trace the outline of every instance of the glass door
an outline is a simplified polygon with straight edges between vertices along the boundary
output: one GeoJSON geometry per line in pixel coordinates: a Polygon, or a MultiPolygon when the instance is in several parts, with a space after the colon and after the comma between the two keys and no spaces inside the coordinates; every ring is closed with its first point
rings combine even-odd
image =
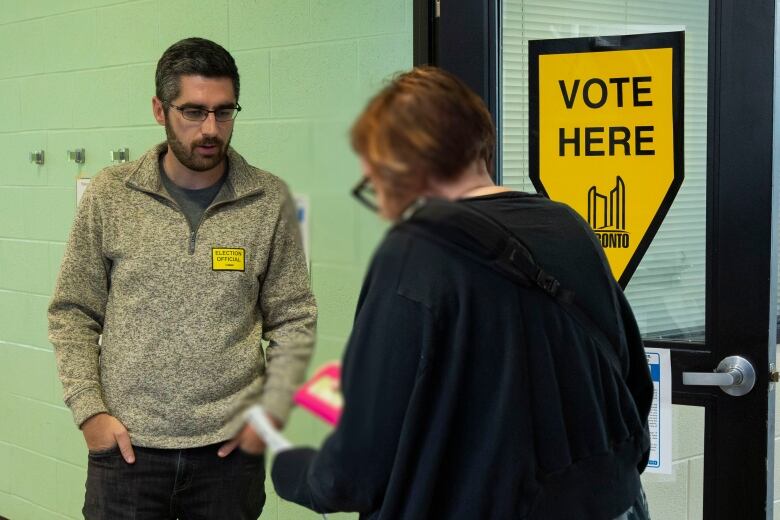
{"type": "Polygon", "coordinates": [[[463,0],[429,1],[415,1],[415,61],[434,63],[456,73],[482,95],[490,107],[499,128],[498,181],[517,189],[534,192],[529,176],[529,40],[684,31],[684,182],[660,229],[625,290],[634,309],[647,346],[670,349],[672,362],[673,424],[673,474],[643,476],[653,518],[668,519],[773,518],[774,385],[770,381],[774,367],[776,335],[776,266],[773,236],[773,100],[775,4],[766,0],[746,3],[733,0],[493,0],[482,2],[463,0]],[[745,396],[731,396],[718,387],[683,385],[683,373],[712,373],[722,359],[739,355],[751,363],[757,374],[755,387],[745,396]]]}

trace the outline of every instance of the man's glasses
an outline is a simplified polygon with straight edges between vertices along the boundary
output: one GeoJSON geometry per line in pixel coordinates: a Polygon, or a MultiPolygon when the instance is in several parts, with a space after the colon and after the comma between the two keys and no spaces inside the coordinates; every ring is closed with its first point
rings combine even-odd
{"type": "Polygon", "coordinates": [[[212,110],[200,107],[181,107],[170,103],[166,103],[171,107],[177,109],[182,115],[184,119],[191,121],[196,121],[200,122],[205,121],[210,113],[214,113],[216,121],[221,122],[226,122],[234,120],[241,108],[237,103],[235,107],[223,107],[212,110]]]}
{"type": "Polygon", "coordinates": [[[363,177],[354,187],[351,192],[356,199],[373,212],[378,212],[379,207],[376,201],[376,192],[371,182],[367,177],[363,177]]]}

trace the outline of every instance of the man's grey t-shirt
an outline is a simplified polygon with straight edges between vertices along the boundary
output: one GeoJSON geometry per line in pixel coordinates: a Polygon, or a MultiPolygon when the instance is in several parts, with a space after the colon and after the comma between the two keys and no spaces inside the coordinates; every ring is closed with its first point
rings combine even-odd
{"type": "Polygon", "coordinates": [[[175,184],[168,176],[165,172],[161,160],[160,163],[160,177],[165,189],[171,196],[185,215],[190,225],[190,229],[193,231],[197,230],[203,214],[219,192],[225,181],[226,175],[223,175],[218,182],[209,187],[201,189],[189,189],[183,188],[175,184]]]}

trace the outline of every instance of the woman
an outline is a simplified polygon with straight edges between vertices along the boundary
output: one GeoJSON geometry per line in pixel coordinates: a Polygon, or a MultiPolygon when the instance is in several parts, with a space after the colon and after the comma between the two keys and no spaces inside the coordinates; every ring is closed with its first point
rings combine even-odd
{"type": "Polygon", "coordinates": [[[355,511],[370,519],[600,519],[648,517],[639,478],[649,451],[647,418],[652,396],[652,386],[639,334],[628,304],[614,280],[599,245],[589,227],[568,206],[494,185],[491,178],[496,130],[482,101],[454,76],[435,68],[421,67],[399,76],[371,101],[352,129],[352,145],[361,158],[364,175],[354,194],[395,224],[379,246],[363,286],[343,365],[344,410],[340,423],[319,451],[302,447],[279,453],[271,473],[279,496],[320,512],[355,511]],[[525,283],[497,270],[490,254],[449,243],[460,211],[477,214],[511,237],[558,285],[525,283]],[[431,219],[428,205],[447,208],[452,218],[431,219]]]}

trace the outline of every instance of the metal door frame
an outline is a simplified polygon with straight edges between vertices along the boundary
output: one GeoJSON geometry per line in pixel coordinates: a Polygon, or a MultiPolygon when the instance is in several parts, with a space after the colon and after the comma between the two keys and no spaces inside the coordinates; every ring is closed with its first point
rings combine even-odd
{"type": "MultiPolygon", "coordinates": [[[[774,420],[774,384],[769,382],[774,365],[777,334],[775,225],[778,187],[773,184],[773,151],[778,147],[773,138],[775,47],[775,1],[709,0],[706,265],[705,342],[646,341],[646,345],[671,349],[673,403],[705,407],[704,488],[703,516],[709,520],[740,518],[773,518],[774,420]],[[737,354],[750,359],[758,375],[754,389],[744,397],[730,397],[718,388],[682,386],[682,371],[708,372],[714,370],[722,358],[737,354]]],[[[442,0],[440,17],[436,18],[436,0],[414,0],[414,34],[415,64],[432,63],[454,72],[486,100],[500,133],[500,0],[442,0]]],[[[496,168],[498,181],[502,180],[500,158],[496,168]]]]}

